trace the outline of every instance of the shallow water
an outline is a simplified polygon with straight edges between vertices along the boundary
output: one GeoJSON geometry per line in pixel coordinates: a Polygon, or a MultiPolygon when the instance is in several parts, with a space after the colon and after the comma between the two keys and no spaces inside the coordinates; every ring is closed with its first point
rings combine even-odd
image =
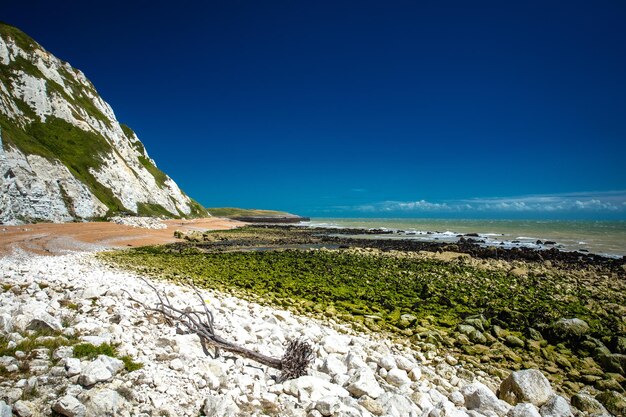
{"type": "Polygon", "coordinates": [[[480,236],[473,239],[484,240],[486,245],[496,245],[504,247],[524,246],[540,249],[554,247],[569,251],[577,250],[617,257],[626,256],[626,221],[575,221],[553,220],[500,220],[448,219],[415,219],[397,218],[391,219],[377,218],[314,218],[304,224],[313,226],[382,229],[401,231],[392,235],[383,235],[379,237],[392,238],[415,239],[429,241],[456,242],[459,234],[476,233],[480,236]],[[556,245],[545,245],[545,241],[555,241],[556,245]],[[539,239],[543,244],[536,244],[539,239]]]}

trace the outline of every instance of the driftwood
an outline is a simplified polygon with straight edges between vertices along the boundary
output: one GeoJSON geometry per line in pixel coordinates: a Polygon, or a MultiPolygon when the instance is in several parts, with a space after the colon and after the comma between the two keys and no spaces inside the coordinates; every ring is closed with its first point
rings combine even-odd
{"type": "Polygon", "coordinates": [[[313,357],[313,350],[307,342],[300,340],[292,340],[287,343],[285,352],[282,358],[274,358],[232,343],[216,334],[214,328],[214,315],[207,307],[200,293],[190,280],[189,284],[201,302],[203,310],[197,311],[190,308],[180,309],[173,306],[166,294],[162,294],[151,284],[146,279],[141,279],[155,292],[159,301],[155,307],[150,307],[135,299],[129,294],[131,300],[140,304],[146,309],[160,313],[171,323],[181,327],[186,333],[194,333],[198,335],[205,354],[209,355],[208,346],[214,347],[216,356],[219,355],[220,349],[237,354],[281,371],[280,375],[277,379],[278,383],[305,375],[308,367],[313,357]]]}

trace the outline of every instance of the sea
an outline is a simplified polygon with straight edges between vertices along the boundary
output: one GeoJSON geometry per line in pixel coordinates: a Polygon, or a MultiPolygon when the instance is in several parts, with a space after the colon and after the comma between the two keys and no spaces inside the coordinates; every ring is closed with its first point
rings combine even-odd
{"type": "Polygon", "coordinates": [[[527,247],[541,250],[554,247],[564,251],[579,251],[585,253],[592,253],[617,258],[626,257],[626,221],[560,220],[532,220],[436,219],[397,218],[311,218],[309,222],[303,222],[309,227],[380,229],[395,233],[381,233],[378,237],[388,239],[412,239],[424,241],[447,242],[457,242],[460,235],[477,234],[473,239],[481,241],[481,245],[507,248],[516,247],[527,247]]]}

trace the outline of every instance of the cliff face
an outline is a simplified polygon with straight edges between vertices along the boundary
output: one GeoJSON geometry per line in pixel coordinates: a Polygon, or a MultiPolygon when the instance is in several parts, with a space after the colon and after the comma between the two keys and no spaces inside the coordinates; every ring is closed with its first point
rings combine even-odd
{"type": "Polygon", "coordinates": [[[130,212],[142,215],[163,215],[185,217],[207,215],[206,211],[182,192],[174,181],[158,169],[133,131],[118,122],[112,109],[98,94],[94,87],[82,72],[44,50],[39,44],[14,27],[0,23],[0,222],[6,224],[36,221],[66,221],[99,218],[118,212],[130,212]]]}

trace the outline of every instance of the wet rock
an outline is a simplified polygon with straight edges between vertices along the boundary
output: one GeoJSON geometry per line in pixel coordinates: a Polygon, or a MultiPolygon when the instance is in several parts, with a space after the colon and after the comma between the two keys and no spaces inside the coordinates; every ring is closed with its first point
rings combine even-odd
{"type": "Polygon", "coordinates": [[[512,405],[522,402],[529,402],[539,407],[546,403],[554,393],[547,378],[539,371],[535,369],[529,369],[511,373],[501,384],[499,390],[499,397],[512,405]]]}
{"type": "Polygon", "coordinates": [[[622,375],[626,376],[626,355],[622,354],[612,353],[604,353],[596,356],[597,360],[605,371],[610,372],[618,373],[622,375]]]}
{"type": "Polygon", "coordinates": [[[620,416],[626,415],[626,396],[618,392],[614,391],[606,391],[599,394],[595,397],[610,413],[616,416],[620,416]]]}
{"type": "Polygon", "coordinates": [[[68,395],[62,397],[55,402],[52,407],[52,410],[64,416],[71,417],[86,417],[86,408],[79,400],[72,396],[68,395]]]}
{"type": "Polygon", "coordinates": [[[550,331],[554,337],[559,340],[578,340],[590,332],[590,326],[583,319],[575,318],[567,319],[563,318],[552,324],[550,331]]]}
{"type": "Polygon", "coordinates": [[[571,400],[572,406],[576,407],[579,410],[591,414],[608,414],[606,409],[600,402],[590,395],[586,393],[581,392],[574,395],[571,400]]]}

